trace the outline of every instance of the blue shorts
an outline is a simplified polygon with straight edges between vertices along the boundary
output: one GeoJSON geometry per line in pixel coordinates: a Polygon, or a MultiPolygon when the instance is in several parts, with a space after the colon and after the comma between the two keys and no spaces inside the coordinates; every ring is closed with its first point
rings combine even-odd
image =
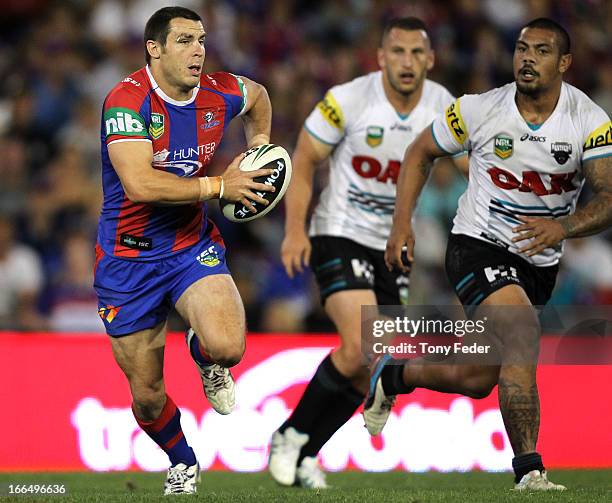
{"type": "Polygon", "coordinates": [[[105,254],[97,247],[97,257],[94,280],[94,285],[98,298],[98,313],[104,322],[107,334],[113,337],[119,337],[153,327],[167,319],[168,313],[188,287],[203,277],[219,274],[229,274],[225,259],[225,247],[220,239],[213,240],[207,235],[202,241],[187,249],[169,257],[152,261],[139,261],[119,258],[105,254]]]}

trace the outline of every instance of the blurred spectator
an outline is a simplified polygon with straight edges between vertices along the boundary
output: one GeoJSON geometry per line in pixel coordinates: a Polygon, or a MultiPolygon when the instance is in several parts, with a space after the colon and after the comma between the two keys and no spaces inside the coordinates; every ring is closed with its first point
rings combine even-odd
{"type": "Polygon", "coordinates": [[[49,311],[49,325],[52,330],[72,332],[79,331],[104,332],[104,326],[97,313],[98,307],[96,295],[92,288],[93,276],[94,249],[91,243],[91,237],[83,233],[75,232],[63,238],[60,262],[51,274],[51,282],[46,292],[46,299],[49,311]]]}
{"type": "Polygon", "coordinates": [[[28,171],[26,147],[25,143],[16,135],[12,136],[8,136],[0,137],[0,184],[0,213],[7,214],[9,213],[16,214],[25,208],[28,188],[28,171]]]}
{"type": "Polygon", "coordinates": [[[12,221],[6,214],[0,214],[0,328],[23,330],[43,330],[46,326],[45,318],[37,310],[37,299],[43,285],[44,279],[40,260],[35,251],[29,247],[17,242],[14,235],[15,228],[12,221]]]}
{"type": "Polygon", "coordinates": [[[612,304],[612,245],[597,235],[583,239],[567,240],[563,264],[563,269],[568,281],[573,287],[571,296],[566,299],[568,304],[580,304],[584,303],[606,305],[612,304]]]}

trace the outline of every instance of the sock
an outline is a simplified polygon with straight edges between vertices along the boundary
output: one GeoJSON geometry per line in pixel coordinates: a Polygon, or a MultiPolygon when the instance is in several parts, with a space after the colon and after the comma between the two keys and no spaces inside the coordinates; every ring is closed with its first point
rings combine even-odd
{"type": "Polygon", "coordinates": [[[302,448],[298,462],[298,467],[305,457],[315,457],[321,449],[330,438],[348,421],[363,402],[365,396],[349,384],[349,387],[335,397],[335,405],[326,411],[315,423],[314,427],[311,431],[309,441],[302,448]]]}
{"type": "Polygon", "coordinates": [[[311,434],[317,421],[327,413],[327,411],[335,406],[338,395],[344,391],[350,385],[350,381],[340,374],[333,364],[331,358],[331,353],[322,361],[293,412],[291,415],[279,429],[281,433],[287,428],[291,426],[300,432],[311,434]]]}
{"type": "Polygon", "coordinates": [[[140,420],[136,415],[132,405],[132,410],[139,426],[146,432],[148,436],[166,452],[173,466],[179,463],[183,463],[189,466],[194,465],[197,461],[194,453],[192,449],[187,443],[180,425],[180,411],[170,397],[166,394],[166,402],[158,418],[150,422],[140,420]]]}
{"type": "Polygon", "coordinates": [[[208,358],[196,335],[192,337],[189,349],[192,357],[196,362],[199,366],[204,367],[212,365],[212,362],[208,358]]]}
{"type": "Polygon", "coordinates": [[[415,388],[405,384],[403,378],[404,365],[402,364],[402,360],[395,360],[391,359],[384,367],[381,374],[383,389],[386,395],[410,394],[415,388]]]}
{"type": "Polygon", "coordinates": [[[524,454],[514,457],[512,461],[512,464],[515,475],[515,482],[518,483],[522,478],[526,474],[533,470],[545,471],[545,470],[540,453],[533,452],[532,453],[524,454]]]}

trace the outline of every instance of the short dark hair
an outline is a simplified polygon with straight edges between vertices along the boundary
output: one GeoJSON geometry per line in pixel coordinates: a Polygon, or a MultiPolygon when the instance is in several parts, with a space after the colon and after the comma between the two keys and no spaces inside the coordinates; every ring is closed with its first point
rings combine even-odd
{"type": "Polygon", "coordinates": [[[151,59],[146,46],[148,40],[153,40],[159,42],[165,47],[167,36],[170,30],[170,23],[172,19],[179,18],[183,18],[196,21],[202,21],[201,17],[195,12],[189,9],[182,7],[165,7],[156,11],[149,19],[146,24],[144,32],[145,54],[145,58],[148,65],[151,59]]]}
{"type": "Polygon", "coordinates": [[[524,26],[521,30],[528,28],[539,28],[551,31],[556,34],[561,56],[570,53],[571,46],[570,37],[567,31],[557,22],[549,18],[542,17],[533,20],[524,26]]]}
{"type": "Polygon", "coordinates": [[[381,46],[391,30],[395,28],[407,31],[419,31],[421,30],[425,32],[429,39],[428,29],[426,25],[421,19],[414,17],[405,17],[401,18],[392,18],[384,25],[381,40],[381,46]]]}

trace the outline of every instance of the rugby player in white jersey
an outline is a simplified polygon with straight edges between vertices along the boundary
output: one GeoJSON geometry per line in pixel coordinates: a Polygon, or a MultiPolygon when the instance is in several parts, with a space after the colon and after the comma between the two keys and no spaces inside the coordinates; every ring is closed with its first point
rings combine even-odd
{"type": "Polygon", "coordinates": [[[506,306],[495,311],[496,333],[501,339],[501,365],[427,365],[423,359],[399,362],[387,356],[379,357],[372,366],[372,383],[363,411],[369,433],[378,434],[386,422],[394,396],[419,387],[478,398],[486,396],[498,385],[499,405],[514,455],[513,464],[516,490],[564,490],[564,486],[548,481],[540,453],[536,452],[540,415],[536,373],[540,331],[536,307],[546,304],[553,289],[565,239],[583,237],[600,232],[612,225],[612,127],[608,115],[582,92],[562,80],[572,61],[568,33],[551,19],[539,18],[524,26],[516,42],[513,61],[515,82],[480,95],[463,95],[411,144],[403,161],[392,230],[384,257],[390,269],[405,271],[400,255],[405,245],[411,257],[415,239],[410,220],[433,159],[468,149],[470,153],[468,188],[460,200],[446,254],[447,275],[467,311],[506,306]],[[584,181],[590,186],[595,196],[584,206],[576,210],[576,203],[584,181]],[[518,317],[515,306],[524,309],[518,317]]]}
{"type": "MultiPolygon", "coordinates": [[[[341,343],[319,366],[292,415],[272,436],[269,468],[272,476],[279,484],[316,488],[326,487],[324,474],[317,464],[317,453],[338,429],[350,419],[362,401],[368,386],[367,362],[361,353],[361,305],[401,304],[408,295],[408,275],[403,272],[390,272],[384,265],[384,250],[391,226],[399,168],[406,148],[433,119],[455,100],[443,86],[425,78],[434,63],[434,55],[424,23],[414,17],[391,20],[385,27],[378,55],[380,70],[331,89],[308,117],[300,134],[293,158],[294,176],[286,197],[287,216],[281,254],[288,275],[292,277],[309,264],[315,274],[324,306],[340,335],[341,343]],[[306,232],[306,219],[312,194],[313,176],[318,164],[330,157],[330,178],[310,223],[310,239],[306,232]]],[[[455,160],[464,171],[468,168],[465,154],[455,160]]]]}

